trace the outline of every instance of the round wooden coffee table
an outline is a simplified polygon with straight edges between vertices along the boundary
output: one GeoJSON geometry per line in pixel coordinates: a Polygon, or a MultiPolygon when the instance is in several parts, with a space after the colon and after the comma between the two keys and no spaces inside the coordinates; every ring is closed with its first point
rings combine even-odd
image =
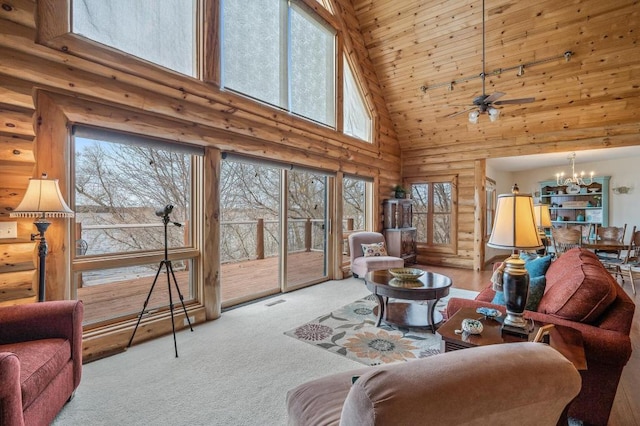
{"type": "Polygon", "coordinates": [[[381,321],[401,326],[420,327],[430,327],[434,333],[438,324],[442,321],[442,315],[434,310],[439,299],[448,295],[452,282],[450,278],[444,275],[426,271],[417,281],[402,281],[395,279],[387,270],[368,272],[364,278],[367,288],[378,298],[377,319],[376,327],[380,325],[381,321]],[[426,305],[408,302],[389,301],[389,298],[413,301],[427,301],[426,305]]]}

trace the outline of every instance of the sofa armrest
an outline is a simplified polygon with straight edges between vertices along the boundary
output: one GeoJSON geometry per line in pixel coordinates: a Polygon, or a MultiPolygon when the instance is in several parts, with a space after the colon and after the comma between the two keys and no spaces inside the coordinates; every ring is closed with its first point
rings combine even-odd
{"type": "Polygon", "coordinates": [[[15,354],[8,352],[0,352],[0,424],[5,425],[15,425],[19,426],[24,425],[22,405],[22,397],[20,379],[20,362],[18,358],[15,354]]]}
{"type": "Polygon", "coordinates": [[[77,337],[77,331],[82,329],[83,306],[82,301],[70,300],[63,301],[53,301],[12,306],[0,308],[0,344],[11,343],[49,338],[62,338],[70,340],[74,344],[81,343],[81,335],[77,337]]]}

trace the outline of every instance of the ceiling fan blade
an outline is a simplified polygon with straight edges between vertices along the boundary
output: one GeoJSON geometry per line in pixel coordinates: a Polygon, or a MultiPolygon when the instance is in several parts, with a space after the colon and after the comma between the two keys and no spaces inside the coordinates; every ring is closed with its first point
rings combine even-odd
{"type": "Polygon", "coordinates": [[[505,95],[505,93],[501,92],[495,92],[485,98],[483,102],[483,103],[487,104],[492,103],[497,99],[505,95]]]}
{"type": "Polygon", "coordinates": [[[478,107],[474,106],[465,110],[458,111],[445,116],[443,117],[446,118],[450,118],[455,117],[462,114],[467,113],[477,108],[478,107]]]}
{"type": "Polygon", "coordinates": [[[512,99],[493,102],[494,105],[515,104],[531,103],[535,101],[535,98],[531,97],[532,98],[528,98],[512,99]]]}

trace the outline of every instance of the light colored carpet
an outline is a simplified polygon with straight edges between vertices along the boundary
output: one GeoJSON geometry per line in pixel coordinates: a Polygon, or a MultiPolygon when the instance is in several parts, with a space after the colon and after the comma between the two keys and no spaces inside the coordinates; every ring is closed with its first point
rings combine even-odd
{"type": "Polygon", "coordinates": [[[303,382],[332,373],[363,367],[360,363],[290,338],[284,332],[369,294],[361,279],[331,281],[225,312],[220,319],[194,327],[194,332],[184,330],[177,333],[179,358],[175,358],[172,335],[136,345],[126,352],[84,365],[82,380],[74,399],[65,406],[53,424],[58,426],[73,425],[286,425],[285,395],[288,390],[303,382]]]}

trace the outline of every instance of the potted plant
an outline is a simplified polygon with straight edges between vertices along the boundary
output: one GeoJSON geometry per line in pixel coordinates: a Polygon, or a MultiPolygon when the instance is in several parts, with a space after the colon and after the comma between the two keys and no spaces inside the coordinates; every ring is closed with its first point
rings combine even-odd
{"type": "Polygon", "coordinates": [[[404,199],[406,195],[406,189],[400,185],[395,185],[393,188],[393,189],[395,193],[395,198],[400,199],[404,199]]]}

